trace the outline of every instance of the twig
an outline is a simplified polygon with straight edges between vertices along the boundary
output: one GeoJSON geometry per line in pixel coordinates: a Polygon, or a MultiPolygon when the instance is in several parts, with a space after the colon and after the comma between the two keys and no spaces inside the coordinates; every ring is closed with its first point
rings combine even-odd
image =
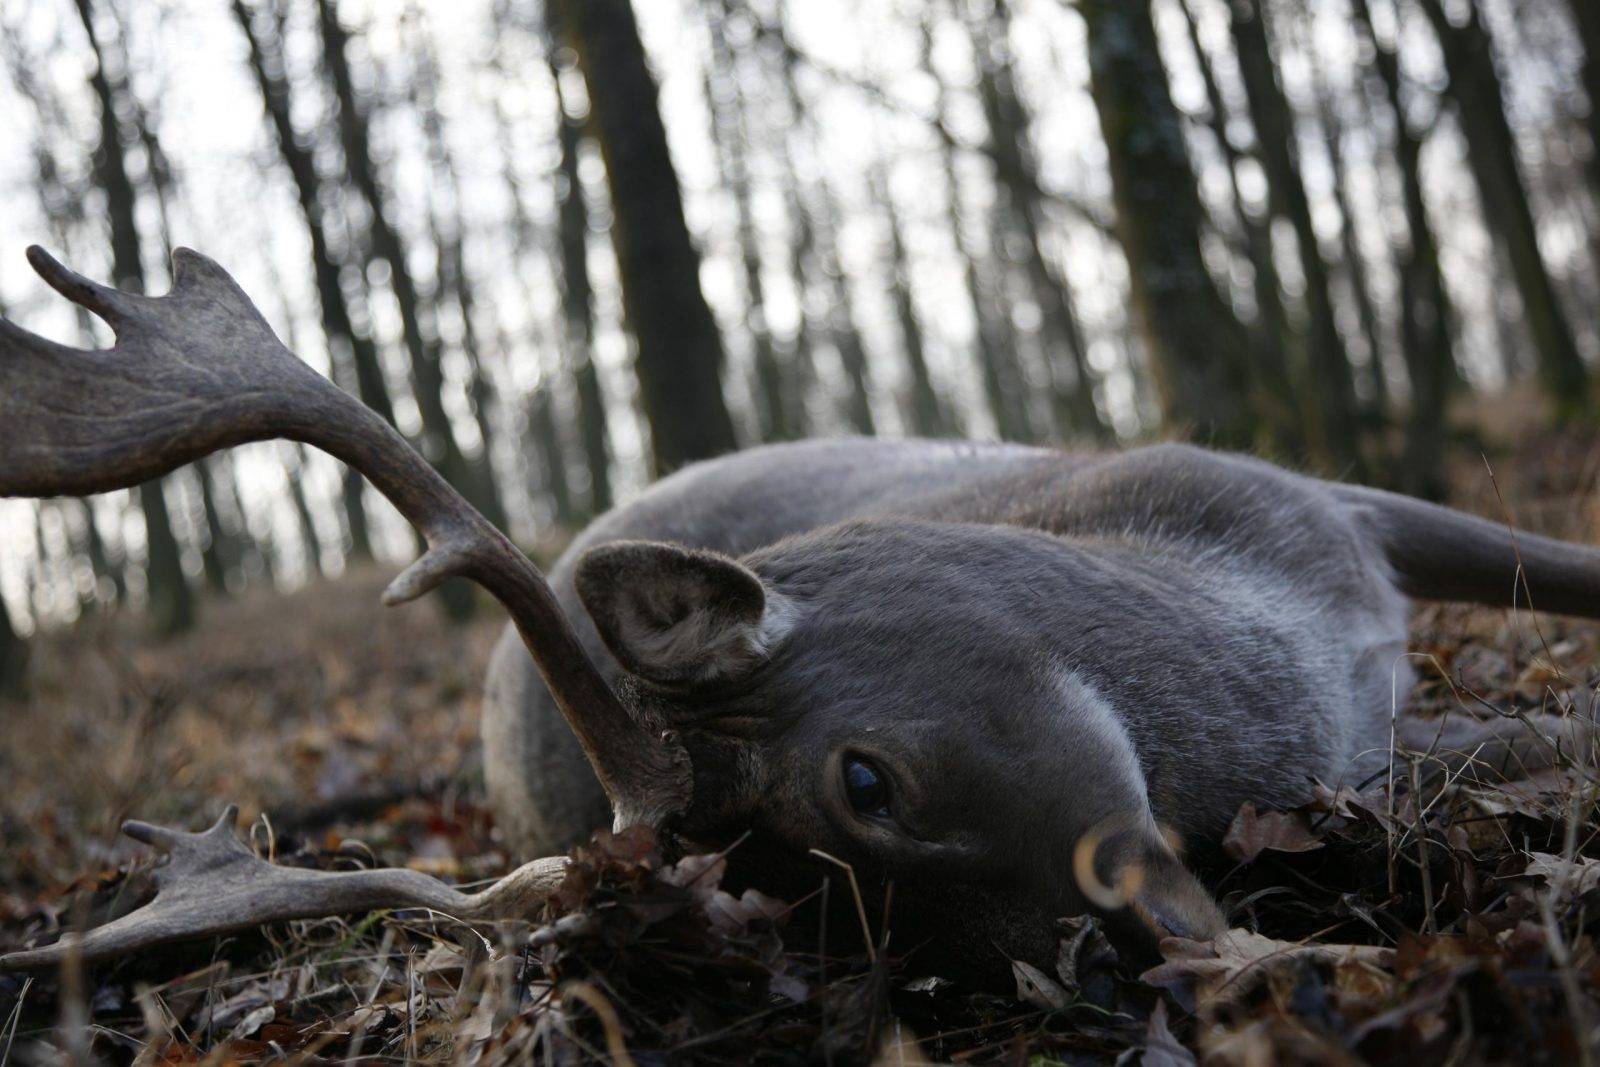
{"type": "Polygon", "coordinates": [[[849,864],[819,849],[810,849],[810,854],[823,859],[845,870],[849,880],[859,921],[861,926],[869,962],[875,966],[878,959],[858,882],[853,867],[849,864]]]}
{"type": "Polygon", "coordinates": [[[1419,863],[1425,911],[1422,928],[1425,933],[1435,933],[1434,909],[1435,905],[1430,862],[1430,853],[1421,793],[1419,762],[1414,756],[1408,759],[1410,770],[1411,789],[1415,811],[1415,831],[1418,841],[1419,863]]]}

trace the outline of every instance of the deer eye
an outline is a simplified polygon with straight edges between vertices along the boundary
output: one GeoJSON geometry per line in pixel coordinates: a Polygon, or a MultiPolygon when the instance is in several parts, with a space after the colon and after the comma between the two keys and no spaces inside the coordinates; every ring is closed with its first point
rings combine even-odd
{"type": "Polygon", "coordinates": [[[868,763],[858,760],[849,760],[844,767],[845,785],[848,798],[855,811],[859,814],[878,817],[888,817],[888,785],[878,771],[868,763]]]}

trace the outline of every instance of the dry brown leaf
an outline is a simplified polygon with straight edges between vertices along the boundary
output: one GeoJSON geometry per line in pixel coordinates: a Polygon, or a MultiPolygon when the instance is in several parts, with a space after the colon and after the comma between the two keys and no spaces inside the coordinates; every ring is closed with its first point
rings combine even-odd
{"type": "Polygon", "coordinates": [[[1223,842],[1223,848],[1230,857],[1241,862],[1251,862],[1264,850],[1294,853],[1311,851],[1322,848],[1324,843],[1312,832],[1307,815],[1300,812],[1258,811],[1253,802],[1246,802],[1240,808],[1228,830],[1223,842]]]}
{"type": "Polygon", "coordinates": [[[1337,966],[1354,962],[1385,967],[1393,958],[1393,950],[1369,946],[1312,944],[1278,941],[1244,929],[1232,929],[1205,943],[1172,937],[1162,941],[1160,948],[1167,961],[1141,975],[1145,983],[1166,988],[1186,997],[1191,996],[1202,1011],[1213,1011],[1243,999],[1263,981],[1277,975],[1291,974],[1304,962],[1337,966]]]}
{"type": "Polygon", "coordinates": [[[1541,879],[1557,894],[1561,902],[1571,902],[1600,887],[1600,861],[1581,855],[1570,861],[1560,856],[1542,853],[1531,853],[1532,858],[1524,872],[1524,876],[1541,879]]]}
{"type": "Polygon", "coordinates": [[[1042,1009],[1051,1010],[1064,1008],[1072,999],[1062,986],[1038,969],[1020,960],[1012,960],[1012,967],[1019,1000],[1042,1009]]]}

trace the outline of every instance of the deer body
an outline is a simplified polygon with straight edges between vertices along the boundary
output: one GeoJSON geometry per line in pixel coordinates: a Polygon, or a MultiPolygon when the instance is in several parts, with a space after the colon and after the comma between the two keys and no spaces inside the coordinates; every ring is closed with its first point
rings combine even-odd
{"type": "MultiPolygon", "coordinates": [[[[1053,782],[995,782],[996,788],[1094,792],[1110,769],[1075,765],[1070,740],[1078,724],[1059,720],[1051,690],[1090,686],[1108,702],[1128,758],[1116,771],[1142,775],[1157,820],[1196,838],[1217,837],[1244,800],[1288,805],[1304,798],[1313,779],[1329,782],[1372,765],[1371,752],[1387,753],[1392,692],[1406,693],[1411,675],[1404,653],[1406,609],[1392,571],[1359,514],[1360,505],[1336,487],[1247,459],[1177,445],[1084,456],[1019,446],[847,440],[767,447],[691,467],[592,524],[551,569],[552,584],[595,659],[621,673],[579,602],[572,576],[588,549],[620,539],[662,541],[758,560],[784,539],[812,533],[823,554],[840,539],[882,544],[868,573],[839,575],[865,598],[875,582],[886,586],[872,608],[889,618],[912,611],[933,627],[924,637],[934,647],[992,638],[1040,659],[1036,667],[986,681],[971,678],[971,661],[934,654],[900,678],[905,658],[874,664],[866,651],[854,686],[882,686],[881,701],[940,705],[949,718],[936,724],[954,750],[982,743],[984,709],[939,696],[996,687],[995,702],[1039,714],[1008,739],[1021,750],[1061,741],[1053,782]],[[961,620],[938,618],[954,583],[993,592],[981,609],[1001,624],[984,633],[961,632],[961,620]],[[1012,588],[998,590],[996,572],[1016,578],[1012,588]],[[922,569],[940,572],[940,582],[918,581],[922,569]]],[[[610,820],[606,800],[514,632],[508,630],[491,663],[483,724],[486,767],[498,821],[529,855],[561,851],[610,820]]],[[[856,729],[893,729],[869,703],[860,708],[856,729]]],[[[778,554],[807,552],[800,542],[778,554]]]]}
{"type": "MultiPolygon", "coordinates": [[[[172,294],[147,298],[99,286],[33,249],[29,258],[48,283],[113,326],[117,346],[91,353],[52,343],[0,318],[0,495],[82,494],[137,484],[225,446],[285,437],[320,447],[363,473],[425,537],[429,549],[384,594],[390,604],[412,599],[454,575],[480,582],[514,621],[490,668],[483,735],[492,804],[517,845],[531,855],[563,850],[603,822],[649,826],[689,845],[737,846],[729,859],[770,890],[804,892],[817,884],[817,850],[852,867],[869,897],[893,885],[896,931],[937,931],[938,948],[983,970],[1012,956],[1047,965],[1055,958],[1055,919],[1093,908],[1140,944],[1170,933],[1204,939],[1225,929],[1221,912],[1175,851],[1213,846],[1242,802],[1292,804],[1321,782],[1361,777],[1387,759],[1393,709],[1412,677],[1403,655],[1407,596],[1511,603],[1519,568],[1536,607],[1600,616],[1600,552],[1531,536],[1401,496],[1318,481],[1255,460],[1171,445],[1089,456],[1011,446],[850,440],[769,447],[685,469],[592,525],[546,578],[382,420],[292,356],[221,266],[179,249],[172,294]]],[[[199,881],[78,938],[0,958],[0,966],[39,967],[262,922],[382,906],[448,908],[475,920],[522,918],[562,875],[559,856],[531,862],[475,896],[378,870],[307,879],[227,844],[228,816],[202,836],[131,824],[129,833],[173,854],[172,879],[199,881]]]]}

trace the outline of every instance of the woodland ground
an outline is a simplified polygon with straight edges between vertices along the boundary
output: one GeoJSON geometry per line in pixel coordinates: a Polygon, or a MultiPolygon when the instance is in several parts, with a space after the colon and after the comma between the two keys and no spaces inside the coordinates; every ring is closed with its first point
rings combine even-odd
{"type": "MultiPolygon", "coordinates": [[[[443,917],[406,913],[289,924],[256,934],[149,953],[81,977],[0,975],[0,1061],[384,1060],[718,1062],[1143,1062],[1147,1064],[1312,1062],[1591,1063],[1600,1015],[1598,775],[1564,756],[1562,768],[1510,786],[1451,782],[1413,794],[1407,778],[1327,795],[1300,813],[1241,813],[1228,847],[1231,864],[1211,877],[1240,931],[1209,945],[1168,942],[1166,964],[1143,974],[1119,961],[1091,922],[1070,928],[1054,975],[1019,968],[1015,997],[966,989],[837,940],[818,950],[813,913],[716,889],[718,870],[691,862],[665,872],[646,841],[605,839],[580,852],[579,872],[533,926],[579,911],[591,918],[581,938],[482,941],[443,917]]],[[[501,619],[489,605],[471,625],[448,629],[428,607],[381,610],[376,598],[386,576],[374,570],[289,593],[207,604],[202,629],[179,642],[151,644],[131,619],[94,620],[35,642],[33,700],[0,710],[0,951],[47,939],[74,916],[104,914],[141,883],[125,870],[143,854],[114,831],[127,816],[198,828],[234,799],[258,845],[293,863],[328,867],[407,864],[461,882],[502,874],[510,863],[484,810],[475,731],[482,676],[501,619]]],[[[1499,610],[1435,605],[1418,611],[1412,645],[1430,658],[1412,708],[1423,714],[1494,714],[1574,703],[1587,712],[1600,661],[1600,625],[1499,610]]],[[[1502,430],[1482,419],[1484,444],[1456,450],[1457,504],[1500,517],[1499,494],[1521,525],[1594,543],[1600,539],[1600,436],[1565,433],[1504,445],[1502,430]]]]}

